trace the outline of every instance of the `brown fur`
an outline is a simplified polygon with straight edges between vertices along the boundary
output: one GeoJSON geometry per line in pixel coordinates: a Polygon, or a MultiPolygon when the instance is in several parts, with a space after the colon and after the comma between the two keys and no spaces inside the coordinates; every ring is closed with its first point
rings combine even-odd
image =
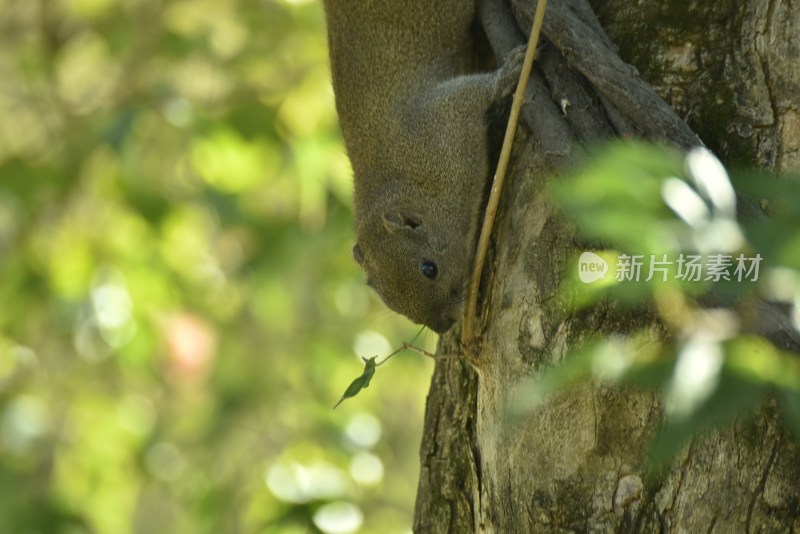
{"type": "Polygon", "coordinates": [[[489,170],[485,115],[495,101],[511,92],[523,58],[520,52],[495,73],[467,74],[471,53],[470,29],[475,13],[474,0],[325,0],[334,92],[343,135],[354,172],[354,197],[356,224],[355,257],[366,274],[368,284],[376,290],[390,308],[441,333],[449,329],[460,315],[475,246],[480,206],[489,170]],[[435,262],[439,274],[432,280],[422,274],[422,262],[435,262]]]}

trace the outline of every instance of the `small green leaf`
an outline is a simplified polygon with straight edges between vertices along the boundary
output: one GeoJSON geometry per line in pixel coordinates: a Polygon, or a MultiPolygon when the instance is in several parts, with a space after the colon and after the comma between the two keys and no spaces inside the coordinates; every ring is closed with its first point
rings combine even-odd
{"type": "Polygon", "coordinates": [[[333,408],[334,409],[346,399],[353,397],[359,393],[360,391],[368,386],[375,372],[376,366],[376,361],[377,355],[370,358],[361,358],[365,363],[364,372],[350,384],[344,393],[342,397],[333,408]]]}

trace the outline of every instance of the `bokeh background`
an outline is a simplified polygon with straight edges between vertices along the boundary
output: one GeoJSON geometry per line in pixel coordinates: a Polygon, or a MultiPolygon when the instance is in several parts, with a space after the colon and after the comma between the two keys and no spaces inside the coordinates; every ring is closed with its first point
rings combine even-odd
{"type": "MultiPolygon", "coordinates": [[[[418,330],[385,308],[367,288],[349,253],[352,245],[351,174],[338,131],[330,85],[323,13],[318,1],[258,0],[0,0],[0,533],[126,533],[409,532],[418,472],[418,447],[432,362],[415,353],[403,353],[379,369],[369,388],[334,411],[332,406],[363,367],[360,356],[386,355],[418,330]]],[[[418,344],[429,347],[436,339],[428,333],[418,344]]]]}

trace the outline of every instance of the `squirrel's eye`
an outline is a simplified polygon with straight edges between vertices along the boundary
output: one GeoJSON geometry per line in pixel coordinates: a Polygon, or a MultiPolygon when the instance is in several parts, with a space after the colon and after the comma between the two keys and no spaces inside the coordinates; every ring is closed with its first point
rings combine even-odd
{"type": "Polygon", "coordinates": [[[420,271],[422,275],[431,280],[437,279],[438,272],[438,268],[435,262],[429,261],[425,261],[420,264],[420,271]]]}

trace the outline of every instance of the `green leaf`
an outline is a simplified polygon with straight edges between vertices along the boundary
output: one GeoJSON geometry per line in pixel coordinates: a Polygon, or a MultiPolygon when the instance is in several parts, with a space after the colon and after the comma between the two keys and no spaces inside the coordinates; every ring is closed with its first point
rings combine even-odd
{"type": "Polygon", "coordinates": [[[346,399],[353,397],[359,393],[362,389],[367,388],[375,372],[377,355],[370,358],[361,358],[365,363],[364,372],[350,384],[344,393],[342,397],[333,408],[334,409],[346,399]]]}
{"type": "Polygon", "coordinates": [[[678,222],[677,216],[664,204],[661,191],[664,178],[671,176],[682,176],[683,158],[678,152],[645,143],[625,141],[608,144],[581,168],[573,174],[554,182],[550,189],[551,196],[570,219],[575,222],[583,235],[642,254],[658,253],[669,249],[672,234],[670,224],[678,222]]]}

